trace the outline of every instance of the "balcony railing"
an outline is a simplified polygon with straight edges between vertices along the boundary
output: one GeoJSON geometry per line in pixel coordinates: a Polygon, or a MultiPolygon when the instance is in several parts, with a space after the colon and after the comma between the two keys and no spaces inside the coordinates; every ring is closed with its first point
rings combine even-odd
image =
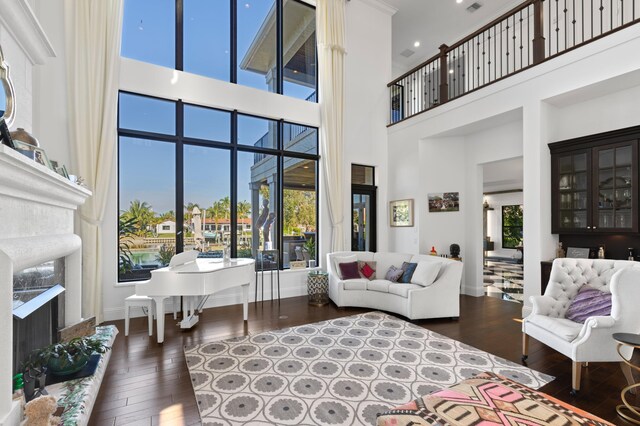
{"type": "Polygon", "coordinates": [[[439,53],[397,79],[388,84],[390,97],[390,125],[394,124],[493,83],[614,32],[640,22],[640,0],[528,0],[466,37],[450,46],[442,45],[439,53]]]}

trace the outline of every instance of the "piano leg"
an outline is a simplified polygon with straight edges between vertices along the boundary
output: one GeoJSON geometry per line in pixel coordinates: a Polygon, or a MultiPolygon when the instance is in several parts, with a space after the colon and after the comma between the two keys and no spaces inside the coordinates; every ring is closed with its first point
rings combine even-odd
{"type": "Polygon", "coordinates": [[[163,343],[164,339],[164,333],[165,311],[164,301],[167,296],[152,296],[153,301],[154,300],[156,308],[157,334],[157,343],[163,343]]]}
{"type": "Polygon", "coordinates": [[[249,288],[249,283],[242,285],[243,309],[243,315],[244,321],[248,321],[248,308],[249,288]]]}

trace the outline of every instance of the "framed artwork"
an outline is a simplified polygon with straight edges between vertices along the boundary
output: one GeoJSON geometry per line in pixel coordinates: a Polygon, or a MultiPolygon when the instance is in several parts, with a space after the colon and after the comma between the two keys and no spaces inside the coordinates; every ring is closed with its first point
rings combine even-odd
{"type": "Polygon", "coordinates": [[[584,248],[568,247],[566,257],[569,258],[580,258],[585,259],[589,258],[589,254],[590,250],[589,248],[584,248]]]}
{"type": "Polygon", "coordinates": [[[449,192],[445,193],[428,193],[429,212],[454,212],[459,211],[459,192],[449,192]]]}
{"type": "Polygon", "coordinates": [[[4,118],[0,118],[0,139],[2,144],[10,147],[15,149],[16,147],[10,135],[10,133],[5,121],[4,118]]]}
{"type": "Polygon", "coordinates": [[[413,199],[406,199],[404,200],[398,200],[390,202],[390,209],[389,213],[390,219],[390,227],[414,227],[414,222],[413,199]]]}
{"type": "Polygon", "coordinates": [[[34,155],[34,160],[38,163],[48,168],[49,169],[53,170],[53,169],[44,150],[44,149],[37,147],[33,147],[34,155]]]}
{"type": "Polygon", "coordinates": [[[305,269],[307,266],[306,261],[302,260],[304,261],[290,261],[290,269],[305,269]]]}

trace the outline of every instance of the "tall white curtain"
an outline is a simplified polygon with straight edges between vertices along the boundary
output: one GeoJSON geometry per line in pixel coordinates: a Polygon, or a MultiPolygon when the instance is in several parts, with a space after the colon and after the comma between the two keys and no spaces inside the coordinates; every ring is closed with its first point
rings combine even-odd
{"type": "Polygon", "coordinates": [[[98,322],[102,322],[102,270],[103,264],[102,241],[102,223],[105,211],[117,134],[117,104],[123,0],[65,0],[65,32],[67,68],[69,130],[72,150],[73,168],[86,182],[93,194],[80,209],[80,233],[83,243],[83,299],[82,314],[84,318],[95,315],[98,322]]]}
{"type": "Polygon", "coordinates": [[[343,129],[344,105],[345,5],[345,0],[318,0],[317,5],[317,27],[319,70],[319,99],[322,121],[320,133],[320,142],[327,200],[332,228],[332,238],[331,251],[339,251],[345,249],[345,237],[343,229],[344,206],[343,177],[343,129]]]}

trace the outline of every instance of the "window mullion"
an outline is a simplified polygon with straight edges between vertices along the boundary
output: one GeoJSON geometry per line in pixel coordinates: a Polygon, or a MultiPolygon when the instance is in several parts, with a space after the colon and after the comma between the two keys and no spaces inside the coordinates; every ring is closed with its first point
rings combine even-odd
{"type": "Polygon", "coordinates": [[[231,233],[230,237],[231,251],[231,256],[235,258],[237,257],[237,236],[238,232],[237,228],[238,224],[237,215],[237,187],[238,181],[237,177],[238,173],[238,165],[237,158],[238,154],[237,145],[237,137],[238,133],[237,120],[238,115],[236,110],[231,115],[231,142],[232,146],[230,159],[231,163],[230,168],[231,177],[230,200],[230,225],[231,233]]]}
{"type": "Polygon", "coordinates": [[[230,0],[230,52],[231,56],[230,65],[230,83],[237,83],[237,61],[238,63],[237,54],[237,0],[230,0]]]}
{"type": "Polygon", "coordinates": [[[283,67],[284,67],[283,60],[283,0],[276,0],[276,13],[277,17],[276,22],[277,31],[276,42],[276,66],[277,88],[276,93],[283,94],[283,74],[284,76],[283,67]]]}
{"type": "Polygon", "coordinates": [[[181,253],[184,249],[184,174],[184,150],[183,146],[184,122],[184,106],[182,101],[178,100],[176,107],[176,130],[177,134],[176,149],[176,176],[175,180],[176,184],[176,207],[175,211],[176,223],[176,253],[181,253]]]}
{"type": "Polygon", "coordinates": [[[176,66],[176,70],[183,71],[184,69],[183,51],[184,29],[184,13],[183,0],[176,0],[176,20],[175,43],[176,55],[175,60],[176,66]]]}

